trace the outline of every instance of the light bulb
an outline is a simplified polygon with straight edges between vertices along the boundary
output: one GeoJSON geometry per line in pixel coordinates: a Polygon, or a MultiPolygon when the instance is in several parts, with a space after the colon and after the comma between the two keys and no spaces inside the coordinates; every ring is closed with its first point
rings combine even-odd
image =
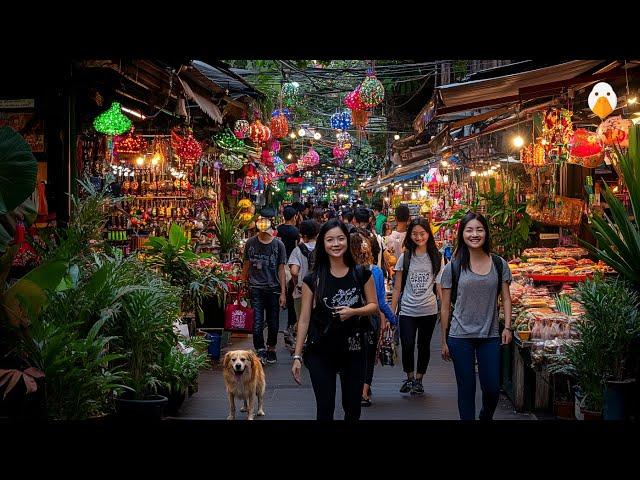
{"type": "Polygon", "coordinates": [[[513,140],[513,145],[517,148],[521,148],[524,144],[524,139],[519,135],[517,135],[513,140]]]}
{"type": "Polygon", "coordinates": [[[384,197],[384,201],[387,203],[388,203],[390,199],[388,198],[390,197],[384,197]]]}
{"type": "Polygon", "coordinates": [[[138,166],[142,166],[144,163],[144,158],[141,156],[136,159],[136,163],[138,166]]]}
{"type": "Polygon", "coordinates": [[[449,177],[446,173],[443,177],[443,181],[444,183],[448,183],[449,179],[449,177]]]}
{"type": "Polygon", "coordinates": [[[546,139],[542,139],[541,144],[544,146],[548,144],[548,141],[546,139]]]}
{"type": "Polygon", "coordinates": [[[399,134],[395,134],[394,136],[394,140],[398,140],[400,139],[400,135],[399,134]]]}
{"type": "Polygon", "coordinates": [[[418,191],[420,197],[426,197],[427,195],[427,194],[426,190],[422,189],[420,191],[419,189],[419,193],[418,191]]]}
{"type": "Polygon", "coordinates": [[[470,176],[474,177],[477,176],[477,172],[475,171],[471,171],[470,174],[470,176]]]}
{"type": "Polygon", "coordinates": [[[306,135],[306,130],[305,132],[304,128],[300,128],[298,132],[298,136],[303,137],[306,135]]]}
{"type": "Polygon", "coordinates": [[[636,103],[637,103],[637,97],[635,96],[630,98],[629,98],[627,102],[627,103],[632,105],[636,103]]]}
{"type": "Polygon", "coordinates": [[[291,132],[289,136],[290,136],[291,139],[295,139],[296,138],[296,134],[295,132],[291,132]]]}
{"type": "Polygon", "coordinates": [[[443,167],[447,167],[448,166],[448,162],[446,160],[442,160],[441,163],[441,164],[443,167]]]}
{"type": "Polygon", "coordinates": [[[411,194],[411,198],[412,200],[416,200],[417,198],[417,196],[415,192],[412,192],[411,194]]]}
{"type": "Polygon", "coordinates": [[[290,152],[287,156],[287,159],[290,160],[292,159],[292,155],[290,152]]]}
{"type": "Polygon", "coordinates": [[[158,155],[154,155],[151,160],[151,164],[154,166],[156,166],[157,165],[159,161],[159,157],[158,155]]]}
{"type": "Polygon", "coordinates": [[[313,136],[314,139],[316,140],[320,140],[321,138],[321,134],[319,132],[315,132],[313,136]]]}

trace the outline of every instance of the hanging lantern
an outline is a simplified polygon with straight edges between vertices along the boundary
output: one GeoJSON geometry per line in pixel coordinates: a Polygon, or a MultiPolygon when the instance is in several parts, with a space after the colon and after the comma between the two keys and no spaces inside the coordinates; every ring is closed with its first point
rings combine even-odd
{"type": "Polygon", "coordinates": [[[261,155],[261,159],[263,164],[268,166],[273,165],[273,158],[270,151],[267,149],[263,149],[261,155]]]}
{"type": "Polygon", "coordinates": [[[313,148],[310,148],[306,153],[301,159],[302,164],[306,167],[310,167],[318,165],[320,160],[319,155],[313,148]]]}
{"type": "Polygon", "coordinates": [[[331,127],[337,130],[348,130],[351,126],[352,121],[351,117],[351,113],[347,110],[335,113],[331,116],[330,121],[331,127]]]}
{"type": "Polygon", "coordinates": [[[632,124],[631,120],[624,119],[620,116],[608,117],[597,129],[597,133],[599,140],[603,145],[610,146],[617,146],[623,148],[628,148],[629,144],[629,131],[632,124]]]}
{"type": "Polygon", "coordinates": [[[180,159],[183,162],[187,165],[194,165],[199,159],[202,154],[202,147],[198,141],[194,138],[191,132],[189,132],[186,138],[183,139],[174,151],[175,153],[180,159]]]}
{"type": "Polygon", "coordinates": [[[285,116],[288,121],[292,121],[292,117],[290,112],[288,108],[284,108],[280,109],[275,109],[271,114],[272,117],[285,116]]]}
{"type": "Polygon", "coordinates": [[[239,169],[243,167],[244,162],[244,158],[233,154],[220,154],[220,162],[223,169],[230,171],[234,171],[239,169]]]}
{"type": "Polygon", "coordinates": [[[277,155],[276,154],[273,158],[273,163],[276,174],[280,175],[284,173],[285,173],[286,167],[285,163],[283,162],[282,158],[277,155]]]}
{"type": "Polygon", "coordinates": [[[343,149],[347,150],[351,148],[352,144],[352,139],[351,135],[347,132],[342,132],[338,134],[337,135],[337,143],[340,148],[343,149]]]}
{"type": "Polygon", "coordinates": [[[353,125],[359,128],[363,128],[367,125],[369,116],[368,112],[364,110],[352,110],[352,119],[353,125]]]}
{"type": "Polygon", "coordinates": [[[298,166],[297,163],[293,163],[286,165],[286,166],[285,170],[287,174],[293,174],[298,170],[298,166]]]}
{"type": "Polygon", "coordinates": [[[242,120],[237,120],[234,125],[234,134],[238,139],[242,139],[246,138],[246,135],[249,130],[250,126],[249,122],[244,119],[240,119],[242,120]]]}
{"type": "Polygon", "coordinates": [[[114,152],[120,155],[133,154],[138,154],[146,151],[148,147],[148,143],[141,135],[133,135],[134,128],[132,127],[130,131],[125,135],[114,138],[114,152]]]}
{"type": "Polygon", "coordinates": [[[271,151],[276,153],[280,151],[281,147],[280,142],[277,140],[275,139],[271,141],[270,148],[271,151]]]}
{"type": "Polygon", "coordinates": [[[567,163],[577,164],[587,168],[595,168],[604,160],[604,150],[598,139],[596,132],[591,132],[581,128],[576,130],[569,144],[570,155],[567,163]]]}
{"type": "Polygon", "coordinates": [[[283,115],[271,118],[270,126],[271,134],[273,138],[283,138],[288,134],[289,128],[287,118],[283,115]]]}
{"type": "Polygon", "coordinates": [[[366,109],[370,109],[380,104],[384,99],[384,87],[380,81],[376,77],[374,74],[368,76],[362,83],[360,87],[360,94],[359,96],[360,100],[366,109]]]}
{"type": "Polygon", "coordinates": [[[131,120],[122,113],[120,103],[114,101],[108,110],[97,116],[93,123],[93,125],[97,132],[108,135],[120,135],[130,130],[132,125],[131,120]]]}
{"type": "Polygon", "coordinates": [[[335,146],[332,151],[334,159],[341,159],[345,158],[348,152],[346,149],[343,149],[337,146],[335,146]]]}
{"type": "Polygon", "coordinates": [[[243,141],[238,138],[237,135],[232,133],[227,129],[226,131],[220,132],[213,136],[213,140],[216,145],[220,148],[227,150],[236,151],[244,151],[246,146],[243,141]]]}
{"type": "Polygon", "coordinates": [[[299,84],[296,82],[289,82],[282,85],[281,91],[281,95],[283,104],[290,107],[294,105],[299,92],[299,84]]]}
{"type": "Polygon", "coordinates": [[[268,141],[271,137],[271,132],[269,128],[262,124],[260,120],[255,120],[251,125],[249,131],[249,137],[253,142],[257,144],[268,141]]]}
{"type": "Polygon", "coordinates": [[[360,97],[360,92],[361,86],[359,85],[356,89],[345,96],[343,102],[349,109],[354,110],[363,110],[366,108],[363,103],[360,97]]]}

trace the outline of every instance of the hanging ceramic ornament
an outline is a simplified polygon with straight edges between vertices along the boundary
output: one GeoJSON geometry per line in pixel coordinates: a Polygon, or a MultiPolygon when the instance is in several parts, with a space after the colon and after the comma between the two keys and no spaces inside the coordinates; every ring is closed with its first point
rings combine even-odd
{"type": "Polygon", "coordinates": [[[142,136],[134,135],[134,127],[126,134],[127,135],[115,137],[113,142],[114,148],[114,152],[120,155],[128,155],[144,153],[148,147],[148,143],[142,136]]]}
{"type": "Polygon", "coordinates": [[[273,158],[273,163],[276,174],[280,175],[284,173],[285,173],[286,167],[285,163],[283,162],[282,158],[277,155],[276,154],[273,158]]]}
{"type": "Polygon", "coordinates": [[[607,83],[603,82],[598,82],[593,88],[588,97],[588,104],[591,110],[601,119],[605,118],[616,109],[617,103],[617,97],[611,86],[607,83]]]}
{"type": "Polygon", "coordinates": [[[281,147],[279,140],[273,139],[270,145],[270,150],[275,153],[277,153],[280,151],[281,147]]]}
{"type": "Polygon", "coordinates": [[[190,166],[194,165],[199,159],[202,154],[202,146],[193,136],[190,131],[187,135],[177,147],[174,151],[175,153],[185,165],[190,166]]]}
{"type": "Polygon", "coordinates": [[[288,108],[278,108],[273,111],[271,115],[273,119],[273,117],[277,117],[283,115],[285,116],[288,121],[292,121],[292,117],[290,112],[288,108]]]}

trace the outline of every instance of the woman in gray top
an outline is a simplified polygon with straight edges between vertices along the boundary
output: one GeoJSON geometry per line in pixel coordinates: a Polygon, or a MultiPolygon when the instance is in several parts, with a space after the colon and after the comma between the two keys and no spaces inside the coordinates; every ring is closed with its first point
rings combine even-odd
{"type": "Polygon", "coordinates": [[[491,244],[487,220],[481,215],[470,211],[461,221],[458,232],[457,245],[453,260],[444,267],[441,281],[442,295],[441,315],[442,337],[442,356],[444,360],[453,360],[458,390],[458,407],[461,420],[475,420],[475,391],[476,387],[475,364],[476,357],[482,394],[482,408],[479,420],[491,420],[499,399],[501,346],[511,342],[511,304],[509,287],[512,277],[506,261],[502,258],[491,254],[491,244]],[[505,328],[500,334],[498,322],[498,300],[501,296],[505,315],[505,328]],[[456,306],[450,318],[451,303],[456,306]],[[447,330],[451,319],[451,329],[447,330]]]}
{"type": "Polygon", "coordinates": [[[400,336],[402,348],[402,365],[407,377],[400,389],[400,393],[424,394],[422,379],[427,369],[430,358],[430,344],[437,317],[437,304],[434,284],[440,268],[441,257],[436,246],[428,220],[423,217],[410,222],[404,242],[405,252],[399,257],[395,267],[396,276],[392,301],[392,310],[397,312],[399,319],[400,336]],[[414,352],[417,338],[418,351],[417,366],[414,362],[414,352]]]}

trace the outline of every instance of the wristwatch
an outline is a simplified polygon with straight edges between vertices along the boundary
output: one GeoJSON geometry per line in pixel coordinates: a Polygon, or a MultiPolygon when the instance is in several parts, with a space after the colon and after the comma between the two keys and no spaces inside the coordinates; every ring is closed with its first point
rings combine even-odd
{"type": "Polygon", "coordinates": [[[303,362],[303,357],[300,355],[293,355],[293,360],[299,360],[302,364],[303,362]]]}

